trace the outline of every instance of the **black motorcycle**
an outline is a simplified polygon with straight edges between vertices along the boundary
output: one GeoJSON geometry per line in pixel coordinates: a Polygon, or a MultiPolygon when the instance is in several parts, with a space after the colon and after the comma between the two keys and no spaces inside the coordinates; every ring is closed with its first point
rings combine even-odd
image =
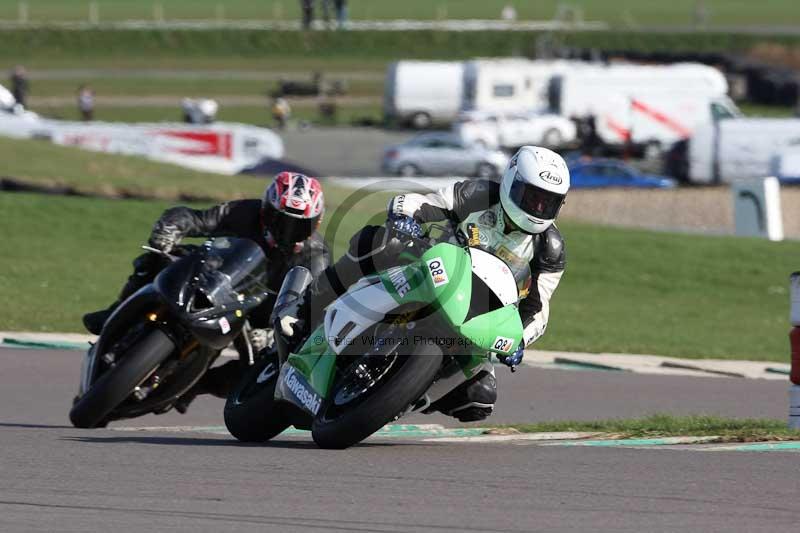
{"type": "Polygon", "coordinates": [[[124,301],[108,319],[96,343],[88,351],[83,363],[79,391],[69,415],[74,426],[82,428],[102,427],[112,420],[135,417],[150,413],[164,413],[173,407],[178,399],[198,381],[223,350],[233,342],[245,364],[254,364],[254,354],[248,338],[248,315],[267,298],[265,254],[254,241],[236,238],[215,238],[201,245],[184,248],[189,251],[182,258],[144,247],[154,253],[160,253],[171,262],[154,280],[124,301]]]}

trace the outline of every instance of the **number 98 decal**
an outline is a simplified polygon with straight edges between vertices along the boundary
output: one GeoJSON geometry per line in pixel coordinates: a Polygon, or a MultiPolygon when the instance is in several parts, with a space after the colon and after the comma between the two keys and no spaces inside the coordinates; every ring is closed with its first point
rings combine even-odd
{"type": "Polygon", "coordinates": [[[426,263],[435,288],[446,284],[449,282],[449,278],[445,268],[441,257],[437,257],[427,261],[426,263]]]}
{"type": "Polygon", "coordinates": [[[514,340],[509,338],[498,336],[495,340],[493,345],[493,349],[499,351],[506,353],[510,352],[514,345],[514,340]]]}

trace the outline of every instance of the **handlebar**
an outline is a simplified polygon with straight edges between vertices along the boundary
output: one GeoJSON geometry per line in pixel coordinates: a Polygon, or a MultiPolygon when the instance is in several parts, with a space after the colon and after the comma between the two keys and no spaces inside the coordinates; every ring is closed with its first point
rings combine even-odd
{"type": "Polygon", "coordinates": [[[179,261],[179,257],[176,256],[162,250],[152,247],[148,245],[142,245],[140,248],[149,252],[154,253],[163,257],[167,259],[171,262],[179,261]]]}

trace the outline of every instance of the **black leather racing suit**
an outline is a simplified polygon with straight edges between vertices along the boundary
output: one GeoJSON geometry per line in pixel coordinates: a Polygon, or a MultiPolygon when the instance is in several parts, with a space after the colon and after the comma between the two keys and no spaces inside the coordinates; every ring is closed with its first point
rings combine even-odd
{"type": "MultiPolygon", "coordinates": [[[[395,196],[387,206],[391,214],[412,217],[421,223],[449,220],[457,224],[463,222],[472,214],[483,212],[480,218],[482,223],[501,228],[507,233],[514,231],[506,222],[499,205],[499,183],[487,180],[471,180],[458,183],[427,195],[411,193],[395,196]]],[[[311,305],[315,310],[321,309],[363,276],[394,266],[401,246],[389,238],[385,226],[366,226],[352,237],[348,252],[318,278],[310,291],[311,305]]],[[[533,253],[530,267],[533,279],[529,293],[519,304],[519,312],[524,328],[524,340],[527,347],[545,332],[549,315],[549,302],[563,274],[566,263],[566,253],[563,239],[556,226],[552,225],[545,232],[531,236],[533,253]]],[[[496,384],[493,375],[480,374],[434,404],[437,409],[465,421],[482,419],[490,414],[496,397],[496,384]]]]}
{"type": "MultiPolygon", "coordinates": [[[[209,237],[230,236],[250,239],[260,245],[266,255],[267,285],[270,295],[248,318],[251,325],[257,328],[267,327],[277,293],[287,271],[294,266],[305,266],[315,277],[321,274],[330,263],[330,252],[321,235],[315,231],[308,239],[289,248],[284,248],[268,242],[265,238],[261,220],[261,199],[246,199],[224,203],[201,211],[185,207],[174,207],[165,211],[153,226],[152,235],[170,235],[172,241],[177,242],[186,237],[209,237]]],[[[118,302],[122,301],[144,285],[151,282],[167,263],[161,256],[153,253],[146,253],[133,260],[134,271],[121,292],[118,302]]],[[[211,393],[218,396],[225,397],[229,388],[238,377],[240,370],[238,361],[231,361],[206,373],[194,393],[211,393]]]]}

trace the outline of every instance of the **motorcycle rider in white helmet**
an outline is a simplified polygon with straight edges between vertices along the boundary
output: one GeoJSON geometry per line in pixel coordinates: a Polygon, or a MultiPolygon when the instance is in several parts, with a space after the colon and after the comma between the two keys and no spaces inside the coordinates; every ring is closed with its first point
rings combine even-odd
{"type": "MultiPolygon", "coordinates": [[[[514,353],[499,359],[512,368],[521,363],[525,348],[544,334],[548,322],[550,302],[565,269],[565,246],[561,235],[554,223],[570,187],[569,171],[561,156],[545,148],[524,145],[511,159],[500,182],[479,179],[463,181],[426,195],[410,193],[395,196],[389,203],[387,224],[383,226],[366,226],[352,237],[348,252],[334,264],[328,267],[307,291],[296,316],[279,316],[282,331],[289,336],[299,334],[298,325],[306,332],[320,319],[322,310],[359,278],[395,265],[403,244],[390,230],[418,237],[423,233],[420,224],[448,220],[457,225],[461,233],[470,238],[470,245],[485,246],[510,265],[516,260],[528,264],[532,277],[528,293],[518,304],[524,330],[524,341],[514,353]]],[[[431,408],[465,421],[481,420],[490,415],[497,396],[494,373],[482,372],[433,404],[431,408]]]]}

